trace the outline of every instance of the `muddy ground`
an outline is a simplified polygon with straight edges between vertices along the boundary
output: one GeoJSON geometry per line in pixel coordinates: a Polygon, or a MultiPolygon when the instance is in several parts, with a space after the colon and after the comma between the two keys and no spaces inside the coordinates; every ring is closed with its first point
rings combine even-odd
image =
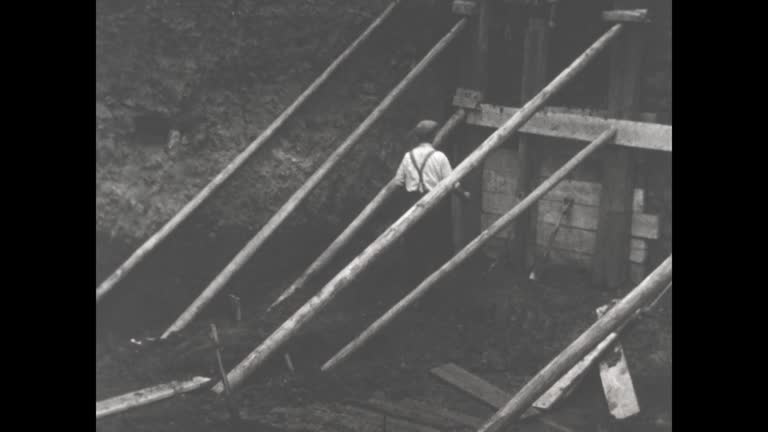
{"type": "MultiPolygon", "coordinates": [[[[164,344],[138,346],[129,339],[159,335],[272,214],[450,26],[454,19],[437,1],[411,2],[371,39],[369,48],[354,58],[256,157],[98,306],[96,341],[96,400],[173,380],[216,373],[207,324],[216,321],[223,339],[225,366],[230,369],[403,210],[395,202],[373,222],[318,280],[273,314],[264,314],[266,307],[389,179],[409,141],[407,133],[416,118],[447,118],[450,98],[464,71],[460,43],[446,54],[368,134],[254,258],[226,289],[242,297],[244,322],[235,323],[225,294],[219,297],[186,331],[164,344]]],[[[101,0],[97,2],[96,150],[97,284],[103,279],[267,126],[389,2],[385,1],[324,0],[308,1],[101,0]]],[[[617,295],[590,288],[584,276],[553,268],[540,284],[521,280],[502,264],[485,276],[489,261],[479,256],[328,377],[317,373],[319,366],[412,287],[394,278],[404,267],[399,249],[393,249],[333,303],[289,348],[298,372],[291,374],[279,357],[257,372],[236,396],[239,408],[253,420],[250,430],[269,430],[276,421],[273,409],[323,401],[366,398],[378,391],[391,398],[415,397],[484,418],[493,411],[431,378],[429,368],[452,361],[513,393],[594,320],[594,309],[617,295]]],[[[588,379],[563,410],[573,409],[586,430],[668,430],[671,419],[671,298],[665,299],[651,316],[627,330],[623,340],[643,412],[635,419],[619,424],[610,421],[596,374],[588,379]]],[[[227,431],[225,405],[208,391],[201,391],[96,422],[101,431],[227,431]]],[[[669,108],[668,74],[662,65],[649,75],[654,96],[645,111],[663,111],[669,108]]],[[[572,92],[577,96],[591,92],[583,87],[572,92]]],[[[656,60],[664,66],[665,52],[656,60]]]]}

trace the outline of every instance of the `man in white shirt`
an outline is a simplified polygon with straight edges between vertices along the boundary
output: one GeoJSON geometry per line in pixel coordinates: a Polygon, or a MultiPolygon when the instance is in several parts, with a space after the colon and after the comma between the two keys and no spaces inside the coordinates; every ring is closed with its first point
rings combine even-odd
{"type": "MultiPolygon", "coordinates": [[[[404,188],[406,199],[410,207],[435,187],[452,172],[451,164],[445,154],[433,148],[432,143],[438,127],[436,122],[429,120],[423,120],[416,126],[414,133],[418,141],[417,145],[403,157],[395,178],[397,183],[404,188]]],[[[450,208],[445,198],[409,230],[406,241],[411,276],[417,283],[444,263],[451,256],[451,231],[450,208]]],[[[467,199],[471,198],[469,192],[464,191],[457,182],[452,189],[467,199]]]]}

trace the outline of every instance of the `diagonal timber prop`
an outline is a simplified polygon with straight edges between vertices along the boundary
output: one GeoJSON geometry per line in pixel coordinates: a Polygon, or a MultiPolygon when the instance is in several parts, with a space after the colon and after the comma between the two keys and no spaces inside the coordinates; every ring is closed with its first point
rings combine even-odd
{"type": "MultiPolygon", "coordinates": [[[[621,33],[622,24],[616,24],[596,41],[553,80],[503,125],[490,136],[447,177],[412,207],[360,254],[323,287],[320,292],[307,302],[255,349],[228,374],[232,387],[236,388],[264,361],[297,333],[299,329],[325,306],[343,289],[347,287],[368,265],[396,242],[398,238],[419,220],[453,189],[453,185],[481,163],[486,156],[495,148],[501,145],[526,123],[552,96],[577,75],[613,40],[621,33]]],[[[212,390],[218,393],[224,390],[220,382],[212,390]]]]}
{"type": "Polygon", "coordinates": [[[672,257],[671,255],[660,265],[643,281],[558,355],[534,377],[512,398],[480,428],[477,432],[498,432],[515,420],[539,397],[567,371],[592,349],[630,318],[637,311],[665,289],[672,278],[672,257]]]}
{"type": "Polygon", "coordinates": [[[504,215],[495,222],[438,269],[431,274],[412,291],[389,310],[357,337],[336,354],[322,366],[321,371],[327,371],[333,368],[361,346],[390,322],[399,314],[421,297],[430,289],[467,259],[480,249],[486,242],[508,226],[519,216],[535,204],[590,155],[599,148],[614,139],[618,130],[612,128],[602,134],[594,141],[579,152],[504,215]]]}
{"type": "Polygon", "coordinates": [[[210,196],[266,142],[272,137],[275,133],[321,85],[325,83],[330,77],[369,37],[391,14],[401,0],[396,0],[388,6],[368,28],[334,60],[314,82],[287,108],[244,150],[233,160],[169,221],[146,241],[122,264],[106,279],[99,286],[96,291],[96,303],[119,282],[210,196]]]}
{"type": "MultiPolygon", "coordinates": [[[[393,177],[380,191],[361,212],[333,242],[304,272],[299,278],[291,284],[267,310],[269,311],[301,288],[336,257],[341,250],[382,205],[396,193],[399,187],[393,177]]],[[[433,146],[438,149],[448,135],[460,125],[467,115],[465,110],[460,108],[447,120],[434,139],[433,146]]]]}
{"type": "Polygon", "coordinates": [[[269,237],[280,225],[300,204],[341,159],[345,156],[367,131],[394,103],[416,79],[456,38],[466,26],[466,18],[457,22],[452,28],[398,84],[379,104],[369,115],[328,158],[323,164],[289,199],[270,219],[249,242],[201,293],[198,297],[164,333],[160,338],[165,339],[171,334],[179,331],[188,325],[195,317],[229,281],[236,272],[245,265],[257,250],[261,248],[269,237]]]}

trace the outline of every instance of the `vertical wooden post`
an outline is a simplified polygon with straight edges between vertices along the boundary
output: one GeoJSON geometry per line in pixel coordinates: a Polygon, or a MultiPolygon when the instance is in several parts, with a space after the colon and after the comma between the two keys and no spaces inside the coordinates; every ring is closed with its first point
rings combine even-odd
{"type": "MultiPolygon", "coordinates": [[[[488,84],[489,36],[489,30],[491,15],[489,0],[477,0],[475,16],[472,22],[471,65],[469,72],[469,82],[472,89],[485,95],[488,84]]],[[[465,223],[466,204],[458,197],[454,195],[451,198],[452,232],[454,251],[461,250],[466,240],[465,223]]],[[[461,142],[454,141],[451,147],[451,153],[455,166],[462,160],[467,150],[461,148],[461,142]]],[[[479,193],[474,195],[479,198],[479,193]]]]}
{"type": "MultiPolygon", "coordinates": [[[[629,264],[626,258],[629,254],[634,183],[634,162],[632,149],[624,147],[615,146],[606,149],[603,160],[602,181],[598,225],[593,263],[593,282],[609,289],[617,289],[627,280],[629,264]]],[[[642,57],[642,51],[645,33],[642,24],[628,24],[624,35],[611,48],[609,89],[608,96],[608,111],[610,118],[631,119],[637,114],[637,86],[642,57]]],[[[616,9],[629,9],[643,7],[644,0],[614,0],[613,4],[616,9]]]]}
{"type": "MultiPolygon", "coordinates": [[[[524,42],[521,100],[521,105],[535,95],[547,82],[547,61],[549,50],[550,28],[547,16],[540,16],[543,10],[533,10],[528,22],[524,42]]],[[[535,239],[537,207],[533,206],[514,223],[513,234],[512,262],[522,269],[527,269],[533,262],[535,255],[535,243],[529,245],[529,239],[535,239]]],[[[517,195],[522,198],[528,195],[532,189],[536,175],[538,163],[531,140],[535,138],[529,136],[521,135],[518,140],[518,170],[517,195]]],[[[546,9],[553,6],[545,6],[546,9]]]]}

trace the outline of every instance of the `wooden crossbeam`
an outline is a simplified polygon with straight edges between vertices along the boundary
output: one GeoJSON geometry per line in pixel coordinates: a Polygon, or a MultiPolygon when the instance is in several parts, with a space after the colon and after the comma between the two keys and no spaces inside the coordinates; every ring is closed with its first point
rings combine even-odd
{"type": "Polygon", "coordinates": [[[606,11],[602,13],[602,20],[609,22],[618,22],[641,23],[645,23],[649,22],[646,9],[636,9],[634,10],[616,10],[606,11]]]}
{"type": "MultiPolygon", "coordinates": [[[[552,110],[544,109],[539,113],[535,114],[520,130],[521,132],[552,137],[572,139],[582,141],[592,141],[603,132],[611,127],[615,127],[618,131],[615,144],[623,146],[652,150],[667,151],[672,152],[672,126],[653,123],[648,123],[629,120],[621,120],[581,114],[569,113],[562,109],[552,110]]],[[[467,123],[473,125],[497,128],[518,112],[519,108],[500,106],[488,104],[480,104],[477,110],[470,111],[467,116],[467,123]]]]}

